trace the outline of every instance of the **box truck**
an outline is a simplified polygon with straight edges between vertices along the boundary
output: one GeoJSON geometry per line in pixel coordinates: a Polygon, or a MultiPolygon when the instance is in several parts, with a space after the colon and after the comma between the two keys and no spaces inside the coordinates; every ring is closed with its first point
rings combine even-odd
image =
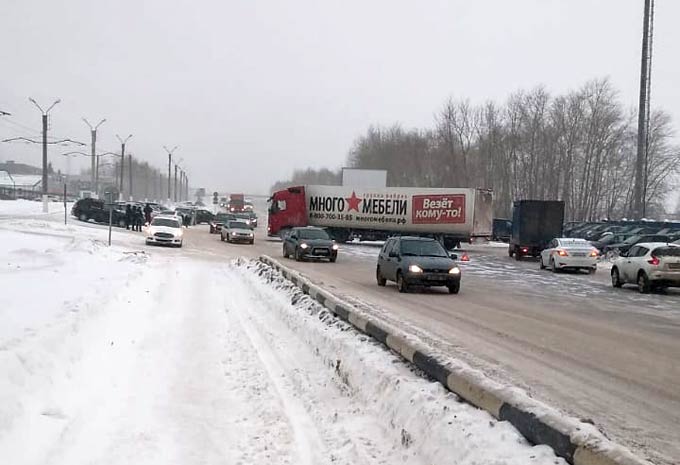
{"type": "Polygon", "coordinates": [[[291,227],[304,226],[324,227],[337,242],[344,242],[352,238],[363,240],[381,240],[394,235],[420,235],[440,238],[446,246],[451,247],[476,237],[490,238],[492,233],[492,192],[488,189],[462,188],[407,188],[399,187],[365,188],[346,186],[307,185],[293,187],[273,193],[269,200],[268,231],[269,236],[285,236],[291,227]]]}
{"type": "Polygon", "coordinates": [[[508,252],[510,257],[514,257],[518,260],[525,256],[537,257],[552,239],[560,237],[562,233],[564,218],[564,202],[555,200],[516,200],[513,205],[512,232],[508,252]]]}

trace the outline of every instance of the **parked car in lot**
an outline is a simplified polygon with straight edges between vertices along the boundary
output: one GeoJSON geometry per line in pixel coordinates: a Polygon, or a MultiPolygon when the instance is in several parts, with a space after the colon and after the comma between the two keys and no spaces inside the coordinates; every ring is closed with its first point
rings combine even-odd
{"type": "Polygon", "coordinates": [[[254,244],[254,233],[251,227],[243,221],[235,220],[228,220],[221,229],[221,240],[231,243],[234,242],[240,242],[254,244]]]}
{"type": "Polygon", "coordinates": [[[287,236],[283,239],[283,255],[285,259],[292,255],[298,261],[306,259],[327,259],[331,262],[336,262],[339,248],[337,244],[333,241],[325,230],[317,227],[308,226],[292,228],[287,236]]]}
{"type": "Polygon", "coordinates": [[[413,286],[423,286],[427,287],[440,286],[446,286],[451,294],[456,294],[460,291],[461,271],[454,259],[456,255],[449,255],[442,245],[436,240],[428,238],[403,236],[389,238],[384,244],[379,254],[376,270],[376,279],[379,286],[385,286],[388,280],[396,282],[399,292],[406,292],[413,286]]]}
{"type": "Polygon", "coordinates": [[[613,262],[611,273],[611,279],[613,287],[618,288],[628,283],[636,284],[640,293],[647,293],[654,288],[680,287],[680,246],[674,244],[660,243],[650,243],[644,242],[632,246],[628,252],[623,254],[613,262]]]}
{"type": "Polygon", "coordinates": [[[169,245],[178,247],[182,247],[183,243],[183,229],[181,219],[175,216],[165,215],[158,215],[152,219],[151,223],[147,228],[146,245],[169,245]]]}
{"type": "MultiPolygon", "coordinates": [[[[85,198],[77,201],[73,206],[71,212],[72,215],[82,221],[88,221],[92,220],[98,223],[104,223],[108,224],[109,220],[109,209],[103,200],[92,198],[85,198]]],[[[112,216],[112,224],[121,227],[125,228],[125,212],[118,209],[114,206],[112,216]]]]}
{"type": "Polygon", "coordinates": [[[590,241],[591,245],[597,249],[602,253],[605,247],[611,244],[615,244],[620,243],[632,236],[632,234],[624,233],[613,233],[600,238],[595,241],[590,241]]]}
{"type": "Polygon", "coordinates": [[[225,223],[232,220],[236,220],[236,216],[231,213],[217,213],[214,217],[210,222],[210,234],[215,234],[220,233],[225,223]]]}
{"type": "Polygon", "coordinates": [[[597,270],[597,261],[599,254],[598,250],[590,244],[587,240],[578,238],[555,238],[549,243],[547,248],[541,252],[539,260],[540,262],[540,269],[550,268],[554,273],[560,270],[585,270],[592,274],[597,270]]]}
{"type": "Polygon", "coordinates": [[[652,243],[653,242],[665,242],[663,243],[671,242],[669,236],[665,235],[659,235],[655,234],[643,235],[636,234],[619,243],[610,244],[604,247],[602,252],[606,254],[611,252],[620,254],[628,252],[631,247],[639,243],[646,242],[652,243]]]}

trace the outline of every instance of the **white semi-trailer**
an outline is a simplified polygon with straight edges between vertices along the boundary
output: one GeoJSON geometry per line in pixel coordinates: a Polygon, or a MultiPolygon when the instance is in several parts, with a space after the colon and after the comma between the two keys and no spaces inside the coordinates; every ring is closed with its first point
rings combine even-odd
{"type": "Polygon", "coordinates": [[[486,189],[464,188],[404,188],[400,187],[366,188],[347,186],[331,186],[310,185],[293,187],[273,193],[270,199],[268,223],[268,234],[272,236],[283,235],[292,227],[303,226],[314,226],[325,227],[336,241],[343,242],[355,236],[362,240],[380,240],[393,235],[428,235],[441,238],[448,244],[470,240],[476,237],[490,238],[492,231],[492,192],[486,189]]]}

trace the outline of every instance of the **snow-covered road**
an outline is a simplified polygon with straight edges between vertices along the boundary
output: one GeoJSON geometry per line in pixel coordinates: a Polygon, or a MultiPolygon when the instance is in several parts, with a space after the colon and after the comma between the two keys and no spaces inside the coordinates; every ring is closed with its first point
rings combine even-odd
{"type": "Polygon", "coordinates": [[[565,463],[544,446],[530,446],[512,426],[464,403],[437,384],[423,378],[395,356],[330,315],[286,284],[247,261],[239,265],[210,256],[202,258],[195,250],[149,249],[140,254],[139,236],[119,230],[113,248],[104,247],[105,230],[78,223],[65,226],[47,217],[2,221],[0,236],[3,291],[1,308],[3,321],[9,321],[0,335],[0,462],[14,465],[45,464],[314,464],[449,463],[544,464],[565,463]]]}

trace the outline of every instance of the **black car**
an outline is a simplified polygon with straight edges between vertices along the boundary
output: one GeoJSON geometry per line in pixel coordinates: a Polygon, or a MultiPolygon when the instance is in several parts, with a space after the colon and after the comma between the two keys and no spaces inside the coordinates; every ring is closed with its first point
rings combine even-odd
{"type": "Polygon", "coordinates": [[[630,248],[637,243],[646,242],[671,242],[670,236],[653,234],[642,235],[636,234],[619,243],[615,243],[607,245],[603,248],[602,252],[606,254],[610,252],[627,253],[630,248]]]}
{"type": "Polygon", "coordinates": [[[605,236],[596,241],[590,241],[592,246],[596,248],[602,253],[605,247],[611,244],[615,244],[620,243],[632,236],[632,234],[622,233],[613,233],[605,236]]]}
{"type": "Polygon", "coordinates": [[[327,259],[332,263],[336,261],[339,248],[324,229],[313,227],[297,227],[292,229],[283,242],[283,255],[285,259],[292,255],[297,262],[306,259],[327,259]]]}
{"type": "Polygon", "coordinates": [[[411,237],[394,237],[387,240],[380,251],[376,271],[376,278],[379,286],[385,286],[388,280],[396,282],[399,292],[407,292],[411,286],[423,286],[427,287],[440,286],[446,286],[451,294],[456,294],[460,291],[461,271],[455,260],[457,256],[449,254],[439,242],[431,238],[411,237]]]}
{"type": "Polygon", "coordinates": [[[217,213],[210,221],[210,234],[216,234],[221,232],[223,225],[230,221],[237,219],[235,215],[231,213],[217,213]]]}
{"type": "MultiPolygon", "coordinates": [[[[72,215],[82,221],[88,221],[92,220],[98,223],[104,223],[108,224],[109,220],[109,209],[103,200],[92,198],[85,198],[77,201],[72,208],[71,213],[72,215]]],[[[122,210],[114,205],[112,215],[112,224],[121,227],[125,227],[125,215],[124,206],[122,210]]]]}

